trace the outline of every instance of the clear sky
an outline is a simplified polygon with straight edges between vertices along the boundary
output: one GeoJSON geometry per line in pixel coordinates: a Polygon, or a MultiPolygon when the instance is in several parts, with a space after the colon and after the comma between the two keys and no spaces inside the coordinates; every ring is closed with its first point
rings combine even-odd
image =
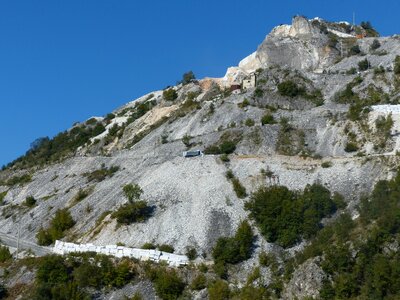
{"type": "Polygon", "coordinates": [[[198,78],[208,76],[219,77],[224,75],[227,67],[235,65],[243,58],[252,52],[274,26],[291,22],[292,15],[301,14],[311,18],[318,16],[331,21],[352,21],[352,13],[356,12],[356,21],[369,20],[382,35],[400,34],[400,1],[344,0],[245,0],[149,0],[145,1],[133,0],[70,0],[66,1],[52,0],[0,0],[0,138],[0,165],[7,163],[24,153],[35,138],[43,136],[51,136],[70,127],[76,121],[81,121],[95,115],[104,115],[123,104],[148,92],[176,83],[184,72],[192,69],[198,78]]]}

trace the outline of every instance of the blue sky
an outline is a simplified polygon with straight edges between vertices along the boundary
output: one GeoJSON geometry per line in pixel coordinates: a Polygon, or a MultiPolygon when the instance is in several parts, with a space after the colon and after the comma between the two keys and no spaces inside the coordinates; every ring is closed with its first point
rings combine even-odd
{"type": "Polygon", "coordinates": [[[210,0],[150,0],[146,1],[122,0],[79,0],[59,1],[55,0],[25,1],[0,0],[0,138],[0,165],[7,163],[24,153],[35,138],[42,136],[52,136],[69,127],[76,121],[82,121],[94,115],[104,115],[121,105],[147,92],[173,84],[188,70],[193,70],[198,78],[209,76],[223,76],[228,66],[235,65],[244,57],[253,52],[272,28],[277,25],[291,22],[292,15],[303,14],[310,18],[319,16],[325,19],[339,21],[344,20],[351,21],[353,12],[356,12],[356,22],[369,19],[382,35],[400,34],[400,24],[397,20],[400,9],[400,0],[377,1],[339,0],[334,1],[294,0],[266,1],[210,0]]]}

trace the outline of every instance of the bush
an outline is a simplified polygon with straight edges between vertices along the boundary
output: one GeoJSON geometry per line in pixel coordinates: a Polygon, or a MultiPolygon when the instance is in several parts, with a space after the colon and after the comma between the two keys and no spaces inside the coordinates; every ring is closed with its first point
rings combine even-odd
{"type": "Polygon", "coordinates": [[[333,165],[332,164],[330,161],[326,161],[322,163],[321,166],[323,168],[329,168],[333,165]]]}
{"type": "Polygon", "coordinates": [[[359,45],[355,45],[351,47],[349,53],[349,55],[357,55],[361,53],[361,49],[360,49],[359,45]]]}
{"type": "Polygon", "coordinates": [[[181,280],[174,270],[168,271],[161,269],[155,274],[154,283],[155,289],[159,297],[166,300],[173,300],[178,298],[182,293],[185,287],[185,283],[181,280]]]}
{"type": "Polygon", "coordinates": [[[116,219],[118,224],[122,224],[127,225],[138,222],[143,222],[152,216],[153,209],[147,205],[146,201],[141,200],[139,201],[127,203],[123,205],[116,211],[111,214],[111,217],[116,219]]]}
{"type": "Polygon", "coordinates": [[[88,181],[89,182],[93,181],[100,182],[104,180],[108,177],[112,177],[119,169],[119,167],[117,166],[112,166],[109,168],[105,168],[103,165],[102,168],[89,173],[84,173],[83,176],[87,177],[88,181]]]}
{"type": "Polygon", "coordinates": [[[213,250],[212,254],[216,264],[220,263],[224,264],[228,263],[235,264],[241,262],[250,258],[253,250],[253,246],[254,236],[253,231],[251,227],[247,221],[242,221],[234,237],[222,237],[218,239],[216,244],[213,250]]]}
{"type": "Polygon", "coordinates": [[[168,89],[163,91],[163,98],[167,101],[175,101],[173,100],[177,99],[178,95],[176,91],[172,88],[170,88],[168,89]]]}
{"type": "Polygon", "coordinates": [[[238,107],[240,108],[244,108],[250,105],[250,103],[246,97],[243,101],[244,102],[238,103],[238,107]]]}
{"type": "Polygon", "coordinates": [[[8,247],[1,245],[0,246],[0,262],[3,263],[11,259],[12,257],[12,256],[10,252],[8,247]]]}
{"type": "Polygon", "coordinates": [[[125,196],[128,200],[131,203],[136,200],[139,200],[141,195],[142,195],[143,191],[139,185],[135,184],[128,184],[123,187],[123,191],[125,196]]]}
{"type": "Polygon", "coordinates": [[[161,244],[163,245],[158,246],[158,250],[163,252],[174,253],[175,249],[171,245],[165,244],[161,244]]]}
{"type": "Polygon", "coordinates": [[[253,119],[249,118],[247,120],[246,118],[245,125],[249,127],[255,126],[254,125],[255,123],[253,119]]]}
{"type": "Polygon", "coordinates": [[[152,249],[156,249],[156,245],[155,245],[152,243],[147,243],[143,244],[141,248],[144,249],[150,250],[152,249]]]}
{"type": "Polygon", "coordinates": [[[221,280],[218,280],[208,288],[209,298],[211,300],[226,300],[231,299],[231,293],[229,287],[229,286],[225,281],[221,280]]]}
{"type": "Polygon", "coordinates": [[[31,207],[30,208],[34,206],[35,206],[36,202],[36,199],[31,195],[27,197],[26,198],[24,203],[27,207],[31,207]]]}
{"type": "Polygon", "coordinates": [[[58,209],[55,214],[55,215],[51,221],[48,229],[41,228],[36,235],[37,240],[39,245],[49,245],[57,240],[63,238],[65,231],[71,228],[76,224],[67,208],[64,209],[58,209]]]}
{"type": "Polygon", "coordinates": [[[377,39],[374,39],[370,47],[370,50],[375,51],[373,50],[378,50],[376,49],[380,48],[381,44],[380,43],[377,39]]]}
{"type": "Polygon", "coordinates": [[[220,145],[220,153],[226,154],[230,154],[234,152],[236,148],[236,143],[234,141],[226,140],[228,141],[223,141],[220,145]]]}
{"type": "Polygon", "coordinates": [[[306,187],[302,193],[291,191],[283,186],[262,187],[252,194],[249,202],[245,203],[245,208],[250,211],[250,217],[254,219],[267,241],[277,243],[283,247],[290,247],[296,244],[302,238],[309,238],[315,235],[321,227],[320,223],[321,219],[334,213],[337,209],[329,191],[324,187],[318,184],[314,184],[306,187]]]}
{"type": "Polygon", "coordinates": [[[226,154],[221,154],[220,157],[221,161],[225,162],[229,162],[230,160],[228,155],[226,154]]]}
{"type": "Polygon", "coordinates": [[[264,91],[262,89],[258,88],[256,88],[254,92],[254,96],[258,98],[262,97],[264,93],[264,91]]]}
{"type": "Polygon", "coordinates": [[[346,153],[347,152],[355,152],[359,150],[359,149],[358,145],[354,142],[347,142],[344,149],[346,153]]]}
{"type": "Polygon", "coordinates": [[[369,69],[369,61],[366,59],[363,60],[358,63],[358,66],[360,71],[364,71],[369,69]]]}
{"type": "Polygon", "coordinates": [[[182,77],[182,81],[179,83],[183,83],[181,84],[185,85],[191,82],[196,79],[195,74],[191,71],[187,71],[189,72],[184,73],[182,77]]]}
{"type": "Polygon", "coordinates": [[[5,192],[1,192],[0,195],[0,205],[3,204],[3,201],[8,192],[9,191],[3,191],[5,192]]]}
{"type": "Polygon", "coordinates": [[[278,84],[278,90],[279,94],[283,96],[287,96],[292,98],[298,96],[304,95],[305,94],[305,90],[304,88],[299,86],[294,82],[290,80],[288,80],[278,84]]]}
{"type": "Polygon", "coordinates": [[[206,288],[207,284],[207,279],[205,275],[203,274],[198,274],[193,280],[190,287],[191,287],[192,290],[201,290],[205,288],[206,288]]]}
{"type": "Polygon", "coordinates": [[[238,198],[244,198],[248,195],[247,194],[245,187],[240,183],[239,179],[235,178],[233,178],[231,179],[233,187],[233,188],[238,198]]]}
{"type": "Polygon", "coordinates": [[[186,252],[186,256],[187,256],[189,260],[193,260],[197,258],[198,254],[197,255],[197,250],[193,247],[187,247],[186,252]]]}
{"type": "Polygon", "coordinates": [[[268,113],[269,114],[265,114],[261,119],[262,126],[263,125],[270,124],[274,124],[276,123],[274,119],[273,115],[268,113]]]}
{"type": "Polygon", "coordinates": [[[400,73],[400,56],[396,56],[395,60],[394,61],[394,68],[393,70],[396,75],[399,75],[400,73]]]}
{"type": "Polygon", "coordinates": [[[190,147],[191,146],[191,142],[190,141],[192,137],[191,136],[186,134],[182,139],[183,144],[187,147],[190,147]]]}

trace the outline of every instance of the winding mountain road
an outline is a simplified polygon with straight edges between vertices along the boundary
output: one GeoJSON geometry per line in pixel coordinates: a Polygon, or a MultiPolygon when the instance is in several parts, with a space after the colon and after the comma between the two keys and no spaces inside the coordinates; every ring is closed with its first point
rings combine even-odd
{"type": "MultiPolygon", "coordinates": [[[[52,253],[52,248],[48,247],[40,246],[35,243],[24,240],[20,238],[19,243],[19,247],[20,251],[23,250],[27,250],[31,249],[35,255],[39,256],[43,256],[52,253]]],[[[2,244],[9,247],[17,248],[17,237],[0,231],[0,244],[2,244]]]]}

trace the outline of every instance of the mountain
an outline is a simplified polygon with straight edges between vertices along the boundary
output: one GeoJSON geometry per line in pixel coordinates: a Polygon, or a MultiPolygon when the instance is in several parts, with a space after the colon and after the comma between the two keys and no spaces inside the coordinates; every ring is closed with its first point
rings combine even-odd
{"type": "MultiPolygon", "coordinates": [[[[4,167],[0,174],[1,228],[0,238],[19,235],[22,242],[50,244],[56,239],[100,245],[119,244],[139,248],[145,244],[170,245],[175,253],[186,254],[192,248],[198,255],[196,265],[213,264],[226,268],[226,273],[211,269],[205,276],[213,283],[219,275],[226,281],[217,280],[209,289],[185,290],[187,298],[204,299],[221,299],[213,293],[231,293],[230,298],[246,299],[252,293],[261,299],[277,298],[288,299],[324,296],[332,286],[337,297],[349,298],[374,294],[377,299],[394,299],[399,288],[386,282],[386,287],[340,291],[338,285],[346,281],[327,266],[328,250],[306,251],[320,235],[331,224],[353,224],[349,232],[370,234],[362,227],[373,227],[380,215],[369,215],[372,223],[364,222],[367,209],[380,211],[381,207],[371,208],[360,200],[366,197],[373,203],[380,183],[395,184],[399,158],[399,105],[400,41],[398,36],[380,37],[367,21],[358,26],[296,16],[290,25],[276,26],[253,53],[228,70],[223,78],[188,79],[175,86],[152,92],[132,101],[103,117],[93,117],[50,139],[40,138],[24,156],[4,167]],[[248,220],[255,235],[250,254],[229,248],[241,247],[243,220],[248,220]],[[183,152],[200,149],[205,155],[185,158],[183,152]],[[229,250],[231,254],[216,254],[215,248],[229,250]],[[376,289],[386,292],[378,296],[376,289]]],[[[130,296],[138,290],[145,299],[154,299],[154,289],[160,296],[160,288],[141,276],[131,288],[102,292],[99,299],[116,299],[124,293],[130,296]]],[[[398,228],[378,247],[390,249],[392,257],[398,249],[398,228]]],[[[35,272],[36,268],[25,282],[14,273],[5,284],[11,291],[16,284],[32,286],[35,272]]],[[[350,247],[348,258],[357,256],[355,237],[351,235],[343,246],[350,247]]],[[[187,284],[193,279],[190,270],[181,271],[187,284]]],[[[399,274],[394,269],[390,271],[394,280],[399,274]]],[[[387,188],[385,196],[396,189],[387,188]]],[[[342,274],[352,274],[348,269],[342,274]]]]}

